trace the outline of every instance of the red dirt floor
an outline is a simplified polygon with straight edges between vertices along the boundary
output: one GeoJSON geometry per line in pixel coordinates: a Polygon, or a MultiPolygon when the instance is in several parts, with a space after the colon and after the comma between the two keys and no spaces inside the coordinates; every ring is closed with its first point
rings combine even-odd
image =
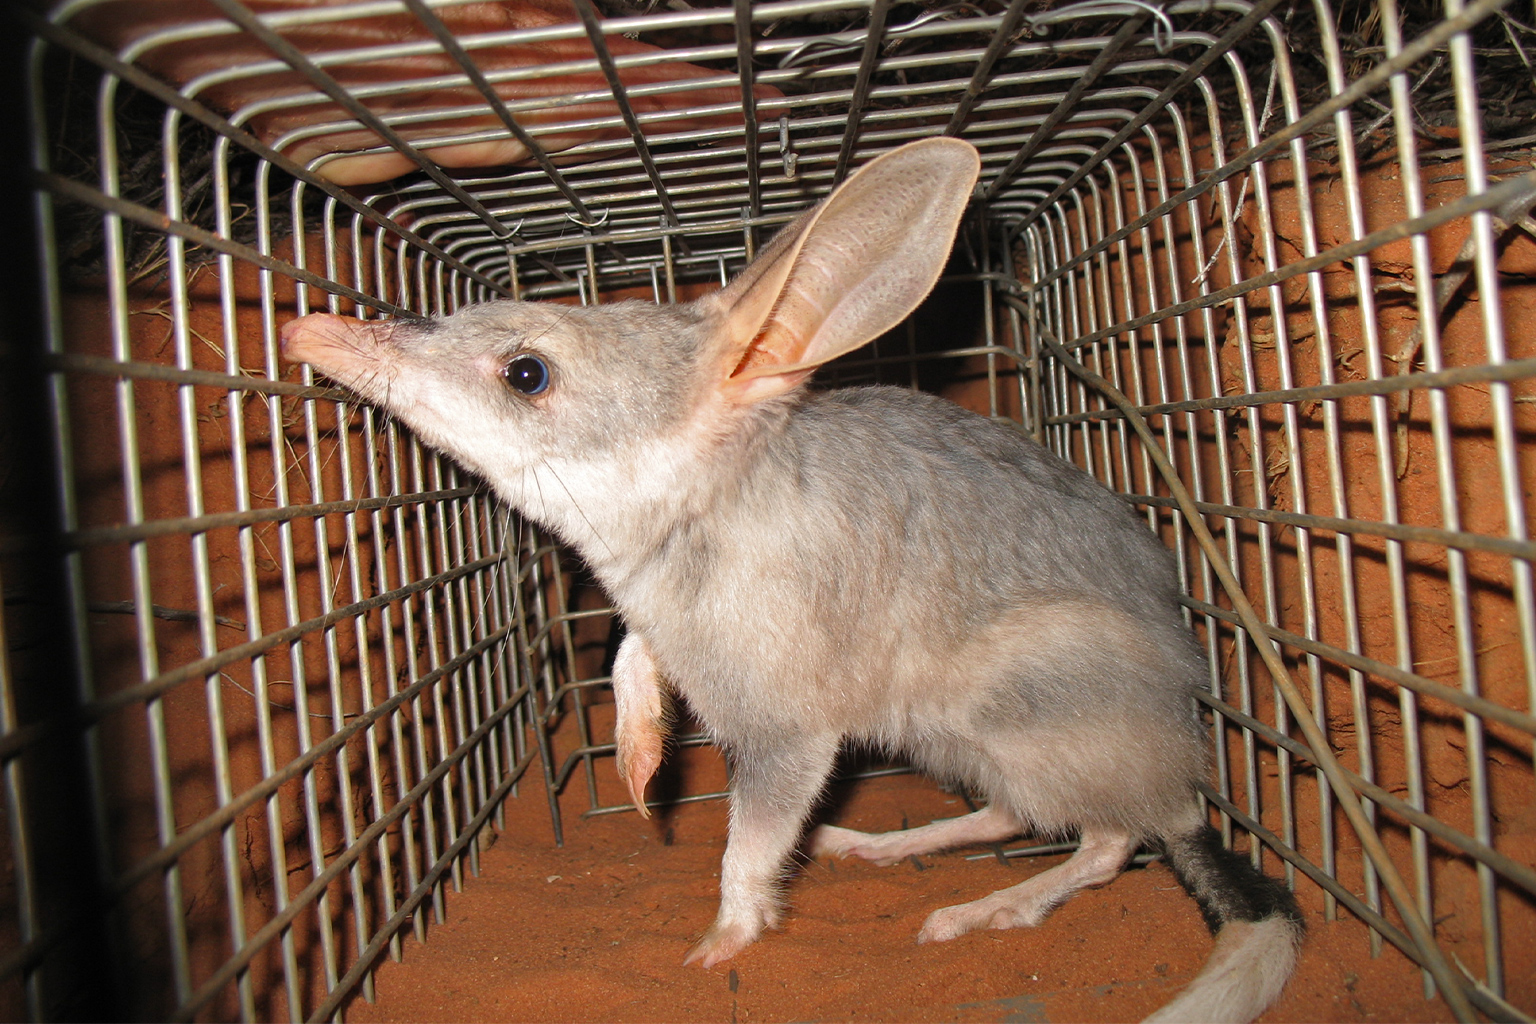
{"type": "MultiPolygon", "coordinates": [[[[405,938],[404,960],[381,965],[374,1004],[357,997],[345,1012],[352,1022],[461,1021],[862,1021],[1059,1022],[1139,1019],[1171,999],[1194,975],[1212,947],[1195,906],[1160,862],[1132,869],[1105,889],[1080,894],[1039,928],[975,933],[947,943],[918,946],[914,939],[928,912],[1017,882],[1061,859],[966,859],[974,850],[931,856],[889,867],[826,859],[802,864],[789,883],[785,924],[736,958],[711,970],[682,966],[683,955],[713,919],[728,810],[720,800],[676,806],[647,821],[627,812],[581,819],[575,784],[566,788],[566,846],[554,847],[547,807],[534,781],[508,804],[506,828],[482,857],[481,874],[447,899],[447,921],[430,925],[427,945],[405,938]]],[[[1392,946],[1372,959],[1365,927],[1350,918],[1325,922],[1309,882],[1303,885],[1310,932],[1295,979],[1264,1021],[1435,1021],[1452,1019],[1443,1002],[1424,999],[1419,972],[1392,946]]],[[[837,795],[824,817],[850,827],[880,830],[966,813],[965,803],[918,776],[886,776],[858,781],[837,795]]]]}

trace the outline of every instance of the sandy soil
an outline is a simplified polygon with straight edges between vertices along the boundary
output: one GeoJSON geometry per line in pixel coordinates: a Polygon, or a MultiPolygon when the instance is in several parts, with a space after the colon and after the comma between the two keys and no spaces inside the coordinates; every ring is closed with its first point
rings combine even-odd
{"type": "MultiPolygon", "coordinates": [[[[403,962],[382,965],[372,1006],[356,997],[346,1014],[354,1022],[465,1020],[540,1021],[936,1021],[1023,1022],[1138,1019],[1169,1000],[1197,971],[1212,946],[1195,907],[1160,862],[1133,869],[1105,889],[1079,895],[1040,928],[973,934],[948,943],[918,946],[913,940],[928,912],[1012,884],[1059,861],[1059,857],[1001,860],[965,851],[914,859],[886,869],[863,862],[820,860],[802,864],[789,883],[785,926],[733,960],[710,970],[682,966],[683,954],[713,919],[727,810],[721,801],[680,805],[647,822],[631,812],[582,819],[570,795],[564,849],[553,846],[548,811],[536,793],[509,802],[507,826],[482,859],[482,875],[449,898],[446,922],[432,924],[427,946],[407,939],[403,962]]],[[[1424,1000],[1417,971],[1394,949],[1372,960],[1364,928],[1354,921],[1324,922],[1318,907],[1307,906],[1310,933],[1296,978],[1264,1021],[1450,1020],[1443,1003],[1424,1000]]],[[[878,831],[966,812],[964,802],[916,776],[885,776],[845,785],[831,796],[827,819],[878,831]]]]}

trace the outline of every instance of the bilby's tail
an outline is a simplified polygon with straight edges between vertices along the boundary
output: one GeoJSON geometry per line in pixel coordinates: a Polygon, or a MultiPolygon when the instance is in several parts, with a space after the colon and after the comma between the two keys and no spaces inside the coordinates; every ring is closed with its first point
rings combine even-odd
{"type": "Polygon", "coordinates": [[[1293,970],[1304,929],[1304,921],[1291,893],[1283,884],[1257,871],[1247,858],[1222,847],[1219,833],[1204,823],[1194,831],[1163,839],[1164,856],[1180,883],[1196,899],[1216,940],[1214,953],[1204,968],[1178,998],[1152,1015],[1147,1021],[1212,1022],[1245,1022],[1253,1020],[1278,998],[1293,970]]]}

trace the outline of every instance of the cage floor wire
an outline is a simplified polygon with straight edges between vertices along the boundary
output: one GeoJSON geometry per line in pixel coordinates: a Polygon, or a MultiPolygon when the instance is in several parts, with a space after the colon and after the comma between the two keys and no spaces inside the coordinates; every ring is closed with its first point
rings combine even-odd
{"type": "MultiPolygon", "coordinates": [[[[318,309],[366,319],[443,314],[484,299],[683,301],[720,287],[786,222],[874,157],[914,139],[953,134],[981,152],[981,183],[940,288],[906,324],[827,369],[819,382],[915,386],[1017,424],[1124,496],[1176,555],[1186,613],[1212,664],[1201,698],[1215,750],[1206,802],[1227,843],[1290,884],[1315,927],[1291,1016],[1528,1019],[1536,1010],[1536,610],[1529,492],[1536,470],[1535,10],[1499,0],[1423,5],[1234,0],[738,1],[189,0],[174,4],[70,0],[6,10],[25,35],[27,226],[37,254],[0,372],[0,865],[0,1013],[9,1018],[391,1019],[387,1001],[368,1007],[381,963],[435,957],[480,889],[579,885],[542,858],[566,853],[615,905],[644,884],[624,863],[637,846],[720,836],[725,785],[705,736],[683,727],[654,828],[639,821],[614,771],[610,671],[620,629],[580,563],[393,420],[278,357],[282,324],[318,309]]],[[[1189,950],[1199,928],[1142,914],[1168,875],[1155,865],[1064,907],[1033,941],[1072,942],[1046,969],[997,957],[1018,935],[886,955],[909,1015],[989,1019],[1142,1014],[1184,980],[1175,958],[1123,982],[1098,935],[1189,950]]],[[[612,945],[595,912],[585,933],[529,918],[476,968],[523,986],[484,1015],[603,1018],[643,1004],[621,974],[625,944],[649,957],[692,919],[660,902],[613,956],[580,960],[614,987],[581,990],[551,965],[549,943],[612,945]]],[[[814,1018],[816,990],[783,1004],[757,1000],[809,966],[791,951],[832,912],[767,937],[746,969],[683,982],[700,1017],[751,1009],[814,1018]]],[[[873,829],[949,814],[958,798],[873,766],[842,808],[873,829]]],[[[1039,848],[1010,865],[951,857],[909,868],[926,886],[984,871],[1022,873],[1060,853],[1039,848]]],[[[806,864],[804,905],[835,878],[879,902],[881,875],[806,864]]],[[[689,898],[713,899],[714,879],[693,872],[689,898]]],[[[643,858],[650,876],[671,871],[663,848],[643,858]]]]}

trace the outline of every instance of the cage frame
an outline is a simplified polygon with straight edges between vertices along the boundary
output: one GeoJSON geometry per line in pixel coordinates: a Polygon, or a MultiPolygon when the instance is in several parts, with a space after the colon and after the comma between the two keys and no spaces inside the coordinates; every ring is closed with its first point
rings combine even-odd
{"type": "Polygon", "coordinates": [[[602,17],[589,0],[572,0],[577,21],[456,38],[445,22],[456,0],[386,0],[259,12],[239,0],[210,0],[221,17],[144,35],[115,51],[71,26],[96,0],[73,0],[44,15],[17,12],[33,41],[27,72],[43,330],[15,363],[52,413],[42,465],[58,516],[0,536],[0,573],[35,572],[56,580],[73,690],[67,710],[32,718],[34,669],[0,648],[0,754],[17,943],[0,964],[31,1018],[57,1014],[76,922],[52,916],[33,765],[61,736],[84,753],[94,881],[112,919],[137,886],[161,885],[174,1016],[260,1016],[250,965],[275,954],[280,1003],[293,1019],[334,1017],[388,954],[478,866],[477,835],[538,761],[557,842],[563,826],[555,793],[581,773],[593,815],[628,809],[600,795],[597,774],[613,750],[587,719],[608,677],[576,665],[576,631],[611,612],[574,606],[569,557],[498,508],[483,487],[345,393],[283,373],[274,348],[278,320],[324,307],[367,317],[441,311],[490,298],[605,300],[626,291],[665,301],[739,269],[773,231],[876,153],[935,132],[972,138],[984,157],[968,269],[945,283],[979,288],[984,333],[976,343],[919,352],[914,329],[832,369],[832,381],[866,380],[940,361],[980,363],[986,404],[1125,494],[1176,552],[1186,608],[1211,654],[1216,784],[1204,791],[1228,842],[1246,833],[1250,856],[1309,882],[1419,964],[1460,1018],[1523,1012],[1507,1003],[1500,896],[1536,892],[1536,871],[1498,849],[1488,743],[1536,735],[1536,597],[1516,388],[1536,375],[1536,359],[1512,356],[1501,304],[1499,236],[1529,221],[1536,173],[1488,170],[1531,141],[1490,139],[1483,130],[1472,30],[1501,17],[1499,0],[1450,1],[1445,17],[1408,39],[1395,0],[1381,0],[1380,58],[1354,74],[1326,3],[1094,0],[1035,11],[1027,0],[930,10],[895,24],[891,0],[793,0],[602,17]],[[109,351],[83,351],[68,312],[58,212],[70,206],[99,217],[109,351]],[[106,738],[133,709],[153,763],[154,850],[121,863],[106,738]],[[1434,841],[1460,852],[1478,879],[1482,974],[1455,973],[1433,937],[1434,841]],[[1458,664],[1454,686],[1416,671],[1408,546],[1443,549],[1458,664]],[[418,170],[410,179],[348,190],[284,153],[339,126],[370,131],[418,170]],[[1525,702],[1487,698],[1472,561],[1504,559],[1525,702]],[[1429,813],[1420,717],[1423,701],[1461,714],[1472,822],[1460,829],[1429,813]],[[1459,389],[1487,387],[1502,529],[1468,528],[1457,443],[1459,389]],[[164,703],[202,680],[214,808],[181,822],[164,703]],[[93,563],[125,548],[138,680],[96,693],[105,654],[93,563]],[[368,102],[427,88],[419,82],[343,85],[348,68],[429,55],[451,62],[450,84],[481,99],[439,110],[378,114],[368,102]],[[1438,482],[1437,524],[1400,509],[1394,396],[1424,396],[1438,482]],[[65,56],[98,69],[94,158],[62,170],[49,63],[65,56]],[[81,498],[81,395],[110,389],[123,511],[113,518],[81,498]],[[182,858],[212,843],[220,863],[228,951],[205,964],[186,935],[182,858]],[[126,95],[162,110],[159,200],[126,197],[117,120],[126,95]],[[238,815],[261,805],[271,872],[306,848],[311,879],[297,894],[275,885],[276,910],[255,927],[238,815]],[[327,680],[329,734],[313,739],[309,711],[292,716],[294,755],[279,765],[267,659],[287,650],[297,693],[310,670],[327,680]],[[185,506],[173,516],[146,507],[144,404],[173,410],[185,506]],[[1394,373],[1373,259],[1407,243],[1417,344],[1394,373]],[[175,85],[146,69],[155,50],[245,34],[271,53],[175,85]],[[424,29],[408,42],[308,54],[284,37],[321,24],[405,13],[424,29]],[[172,357],[144,359],[133,245],[148,234],[161,245],[172,357]],[[1403,218],[1373,227],[1359,147],[1388,125],[1402,169],[1403,218]],[[598,78],[562,102],[612,101],[614,113],[523,124],[545,101],[497,91],[557,71],[598,78]],[[1379,544],[1387,566],[1393,658],[1361,640],[1360,553],[1379,544]],[[237,793],[224,729],[229,683],[252,697],[262,770],[237,793]],[[1372,693],[1385,687],[1400,715],[1406,797],[1375,779],[1372,693]],[[521,143],[532,165],[451,175],[426,155],[443,141],[521,143]],[[225,644],[210,545],[229,533],[242,568],[244,644],[225,644]],[[1442,68],[1451,75],[1457,146],[1425,146],[1414,90],[1442,68]],[[204,395],[225,409],[235,500],[208,509],[204,395]],[[1286,31],[1299,5],[1319,24],[1326,95],[1303,98],[1286,31]],[[1352,280],[1367,371],[1341,380],[1332,271],[1352,280]],[[1477,294],[1481,360],[1446,360],[1441,319],[1468,282],[1477,294]],[[1374,488],[1355,494],[1340,451],[1354,399],[1367,404],[1374,488]],[[591,60],[481,71],[477,52],[561,43],[589,46],[591,60]],[[190,544],[194,612],[159,607],[164,540],[190,544]],[[213,90],[275,73],[296,74],[305,89],[221,111],[213,90]],[[1327,672],[1343,673],[1355,726],[1350,769],[1332,749],[1327,672]],[[344,115],[269,138],[251,126],[272,113],[331,101],[344,115]],[[1360,895],[1337,876],[1341,813],[1369,851],[1360,895]],[[334,812],[321,809],[322,772],[352,779],[359,736],[370,768],[366,799],[336,785],[334,812]],[[499,123],[436,136],[403,135],[482,102],[499,123]],[[186,209],[187,137],[207,146],[212,186],[186,209]],[[1345,196],[1345,229],[1324,240],[1315,195],[1336,180],[1345,196]],[[162,666],[166,621],[196,626],[197,657],[162,666]],[[740,123],[695,125],[730,111],[716,100],[667,107],[667,96],[735,89],[740,123]],[[281,599],[269,599],[256,564],[267,527],[277,534],[281,599]],[[1435,231],[1466,224],[1461,269],[1436,270],[1435,231]],[[216,278],[219,341],[199,334],[198,274],[216,278]],[[1245,388],[1228,389],[1216,347],[1225,321],[1234,333],[1245,388]],[[692,34],[699,44],[615,53],[626,34],[692,34]],[[1344,642],[1333,643],[1317,594],[1338,573],[1344,642]],[[711,75],[634,85],[623,76],[660,64],[687,64],[711,75]],[[1379,832],[1387,823],[1408,834],[1410,890],[1379,832]],[[1301,371],[1288,317],[1311,325],[1318,365],[1301,371]],[[1459,167],[1463,191],[1431,201],[1431,167],[1459,167]],[[255,274],[259,327],[242,324],[242,272],[255,274]],[[587,130],[571,164],[538,140],[587,130]],[[1288,494],[1259,485],[1274,457],[1285,461],[1288,494]],[[1249,72],[1239,46],[1263,47],[1272,64],[1249,72]],[[319,968],[299,966],[294,941],[320,946],[319,968]],[[1300,630],[1279,605],[1292,588],[1301,592],[1300,630]],[[1322,410],[1324,443],[1311,442],[1308,402],[1322,410]],[[305,669],[307,638],[318,638],[324,670],[305,669]],[[273,498],[250,484],[258,448],[273,498]],[[803,27],[838,13],[853,19],[836,32],[803,27]],[[1328,480],[1323,515],[1307,474],[1328,480]],[[328,828],[342,834],[340,859],[323,848],[328,828]],[[1295,216],[1301,245],[1279,229],[1281,216],[1295,216]],[[239,209],[254,210],[255,235],[237,226],[239,209]],[[248,664],[251,688],[225,673],[248,664]],[[306,843],[285,836],[298,813],[306,843]],[[209,369],[200,342],[224,357],[209,369]]]}

